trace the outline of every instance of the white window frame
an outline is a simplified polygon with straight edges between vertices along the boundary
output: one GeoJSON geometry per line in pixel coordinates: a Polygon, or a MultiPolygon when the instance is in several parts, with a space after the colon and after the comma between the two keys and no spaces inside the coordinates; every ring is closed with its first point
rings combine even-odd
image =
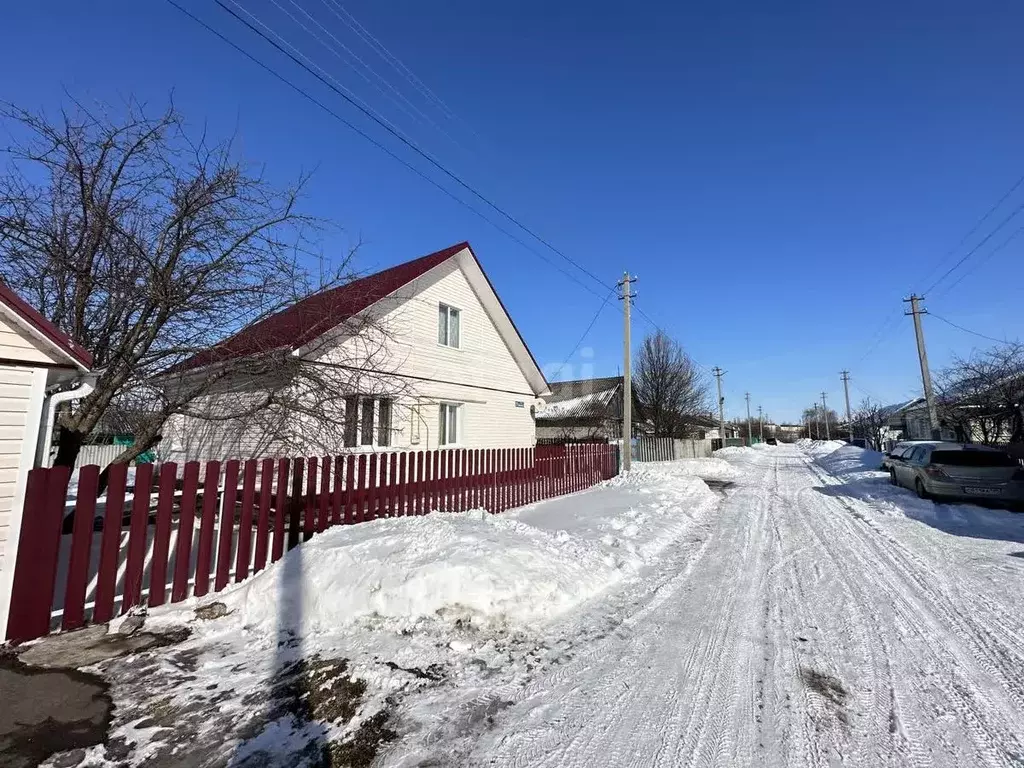
{"type": "Polygon", "coordinates": [[[458,448],[463,444],[464,440],[463,429],[464,419],[463,412],[464,404],[457,402],[450,402],[447,401],[439,403],[438,420],[438,448],[458,448]],[[441,414],[449,411],[454,410],[455,416],[455,427],[456,433],[454,442],[447,439],[449,416],[445,415],[445,422],[446,426],[442,433],[440,425],[441,414]]]}
{"type": "Polygon", "coordinates": [[[460,308],[445,302],[439,302],[439,307],[438,318],[439,322],[438,331],[438,346],[453,349],[461,349],[463,338],[463,326],[462,322],[463,312],[460,308]],[[454,345],[450,343],[451,339],[451,317],[453,311],[458,316],[458,344],[454,345]],[[440,316],[442,311],[444,311],[445,323],[445,334],[446,342],[440,341],[440,316]]]}

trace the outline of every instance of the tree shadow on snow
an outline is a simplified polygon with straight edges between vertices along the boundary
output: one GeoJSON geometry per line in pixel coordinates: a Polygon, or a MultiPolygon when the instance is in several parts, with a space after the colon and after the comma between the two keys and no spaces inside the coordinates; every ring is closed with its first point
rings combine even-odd
{"type": "Polygon", "coordinates": [[[814,487],[815,491],[823,495],[838,498],[846,498],[868,503],[875,509],[883,514],[898,514],[952,535],[980,539],[1024,543],[1024,516],[1006,509],[982,507],[972,503],[938,502],[920,499],[911,491],[890,485],[886,475],[850,481],[844,484],[814,487]]]}

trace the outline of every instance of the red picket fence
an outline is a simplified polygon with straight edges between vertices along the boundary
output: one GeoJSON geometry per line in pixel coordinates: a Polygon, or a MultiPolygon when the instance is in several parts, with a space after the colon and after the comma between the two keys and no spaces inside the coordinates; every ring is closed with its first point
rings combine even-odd
{"type": "Polygon", "coordinates": [[[100,467],[93,465],[80,468],[76,488],[69,494],[69,468],[34,469],[29,475],[6,636],[11,641],[27,641],[58,629],[70,631],[91,622],[103,622],[143,604],[153,607],[219,591],[264,569],[301,542],[334,525],[359,523],[379,518],[484,509],[494,513],[584,489],[617,473],[617,447],[595,443],[518,449],[447,450],[216,462],[137,466],[132,478],[126,465],[111,465],[105,492],[99,493],[100,467]]]}

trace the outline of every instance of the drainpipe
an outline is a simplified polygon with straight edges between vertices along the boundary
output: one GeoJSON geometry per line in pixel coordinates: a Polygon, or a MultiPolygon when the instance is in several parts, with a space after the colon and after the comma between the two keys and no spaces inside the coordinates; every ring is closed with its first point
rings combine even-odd
{"type": "Polygon", "coordinates": [[[35,466],[48,466],[51,460],[49,455],[55,418],[55,413],[58,406],[65,402],[86,397],[94,391],[96,382],[96,374],[91,373],[85,375],[75,388],[68,390],[58,391],[47,396],[44,405],[45,417],[42,421],[41,431],[39,436],[35,466]]]}

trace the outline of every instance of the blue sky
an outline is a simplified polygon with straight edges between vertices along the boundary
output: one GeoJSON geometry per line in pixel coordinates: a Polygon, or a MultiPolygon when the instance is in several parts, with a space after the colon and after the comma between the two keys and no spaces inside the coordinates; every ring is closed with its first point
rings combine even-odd
{"type": "MultiPolygon", "coordinates": [[[[302,16],[292,0],[240,0],[244,6],[418,143],[554,245],[610,284],[627,269],[639,276],[637,304],[705,366],[725,368],[728,415],[741,415],[745,390],[776,419],[793,419],[825,389],[834,405],[841,402],[840,369],[853,373],[852,399],[901,400],[921,387],[910,319],[900,317],[902,296],[926,288],[943,258],[1024,171],[1023,7],[1018,3],[833,2],[617,3],[600,2],[434,3],[349,0],[344,7],[443,100],[450,113],[418,92],[331,11],[333,0],[294,0],[387,81],[376,88],[282,13],[285,8],[333,46],[334,40],[302,16]]],[[[216,135],[236,134],[241,151],[281,183],[315,168],[306,210],[331,219],[362,242],[361,268],[383,267],[468,238],[536,356],[551,372],[565,359],[602,301],[365,142],[165,3],[99,2],[18,3],[5,10],[0,98],[28,107],[56,108],[66,90],[80,98],[117,102],[130,94],[159,106],[171,93],[186,118],[216,135]]],[[[936,314],[988,336],[1018,338],[1024,302],[1024,236],[984,261],[982,257],[1024,222],[1024,215],[999,233],[963,267],[979,266],[944,296],[941,284],[925,303],[936,314]]],[[[379,138],[382,132],[208,0],[179,0],[185,7],[379,138]]],[[[563,376],[615,374],[621,367],[621,303],[612,299],[563,376]]],[[[926,317],[929,352],[933,368],[988,342],[926,317]]],[[[947,266],[1024,202],[1023,188],[947,262],[947,266]]],[[[390,140],[395,150],[426,170],[425,164],[390,140]]],[[[638,316],[635,339],[651,328],[638,316]]],[[[535,248],[574,272],[536,242],[535,248]]],[[[578,274],[599,295],[605,290],[578,274]]]]}

